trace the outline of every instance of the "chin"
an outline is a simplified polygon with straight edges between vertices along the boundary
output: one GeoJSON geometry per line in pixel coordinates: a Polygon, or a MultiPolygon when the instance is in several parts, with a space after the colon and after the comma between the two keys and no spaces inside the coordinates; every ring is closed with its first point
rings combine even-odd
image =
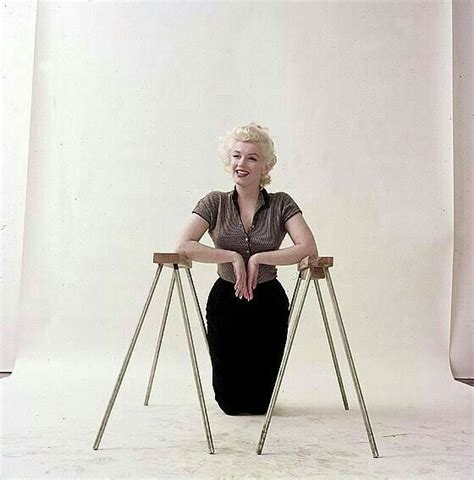
{"type": "Polygon", "coordinates": [[[250,178],[248,176],[244,178],[239,177],[236,175],[233,176],[235,182],[237,182],[247,184],[252,182],[252,179],[248,179],[250,178]]]}

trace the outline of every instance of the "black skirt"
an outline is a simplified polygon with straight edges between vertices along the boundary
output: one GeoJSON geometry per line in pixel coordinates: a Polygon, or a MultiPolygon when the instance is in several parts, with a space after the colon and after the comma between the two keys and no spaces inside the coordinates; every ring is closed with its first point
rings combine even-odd
{"type": "Polygon", "coordinates": [[[214,284],[209,294],[206,309],[209,347],[213,370],[213,385],[216,401],[224,412],[230,415],[247,414],[264,414],[268,407],[282,358],[288,330],[289,302],[284,288],[277,279],[257,284],[253,292],[254,298],[249,302],[244,298],[240,299],[235,296],[234,283],[228,282],[219,277],[214,284]]]}

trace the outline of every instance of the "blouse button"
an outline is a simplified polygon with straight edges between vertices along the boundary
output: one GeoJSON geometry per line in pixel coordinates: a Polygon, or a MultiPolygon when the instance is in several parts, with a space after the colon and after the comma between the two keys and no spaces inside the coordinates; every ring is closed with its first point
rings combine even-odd
{"type": "Polygon", "coordinates": [[[245,240],[248,241],[250,239],[247,237],[245,237],[245,240]]]}

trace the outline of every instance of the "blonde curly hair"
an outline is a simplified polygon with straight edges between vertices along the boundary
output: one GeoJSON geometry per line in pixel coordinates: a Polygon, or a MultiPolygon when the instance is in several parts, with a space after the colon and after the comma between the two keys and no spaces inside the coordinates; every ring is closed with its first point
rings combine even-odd
{"type": "Polygon", "coordinates": [[[253,122],[243,126],[237,127],[229,131],[223,136],[219,138],[219,144],[218,149],[219,155],[224,165],[226,172],[230,173],[231,153],[232,145],[234,141],[239,141],[256,143],[260,145],[264,159],[264,163],[267,168],[267,172],[262,175],[260,182],[260,189],[271,183],[271,177],[269,173],[276,163],[277,159],[274,147],[274,143],[268,132],[268,129],[253,122]]]}

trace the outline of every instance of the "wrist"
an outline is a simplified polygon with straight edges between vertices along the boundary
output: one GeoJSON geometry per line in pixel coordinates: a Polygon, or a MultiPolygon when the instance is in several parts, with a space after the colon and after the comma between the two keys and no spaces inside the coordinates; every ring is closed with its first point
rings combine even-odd
{"type": "Polygon", "coordinates": [[[249,261],[253,261],[254,263],[258,264],[262,263],[260,261],[261,257],[260,253],[255,253],[250,257],[249,261]]]}
{"type": "Polygon", "coordinates": [[[241,256],[238,252],[232,251],[230,251],[230,260],[228,260],[232,263],[238,260],[241,256]]]}

